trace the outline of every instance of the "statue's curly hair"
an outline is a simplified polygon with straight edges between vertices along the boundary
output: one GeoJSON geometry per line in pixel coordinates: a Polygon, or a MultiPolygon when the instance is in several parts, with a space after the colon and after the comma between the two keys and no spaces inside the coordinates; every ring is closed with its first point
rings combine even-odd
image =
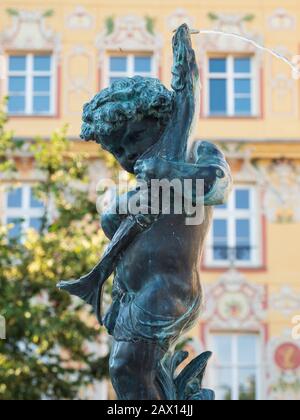
{"type": "Polygon", "coordinates": [[[87,141],[93,140],[100,144],[102,136],[108,136],[112,133],[122,128],[125,122],[130,121],[140,121],[144,118],[151,117],[157,119],[162,127],[166,126],[170,118],[174,104],[174,93],[165,88],[158,79],[137,76],[133,78],[125,78],[114,82],[109,88],[105,89],[95,96],[92,100],[84,106],[81,138],[87,141]]]}

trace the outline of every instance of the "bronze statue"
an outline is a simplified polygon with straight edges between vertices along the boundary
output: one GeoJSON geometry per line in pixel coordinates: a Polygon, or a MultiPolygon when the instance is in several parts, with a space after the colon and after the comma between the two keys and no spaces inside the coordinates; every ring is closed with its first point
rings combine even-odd
{"type": "MultiPolygon", "coordinates": [[[[212,220],[213,206],[226,202],[232,183],[229,167],[222,153],[212,144],[205,142],[197,143],[193,156],[189,147],[192,138],[194,125],[199,117],[198,108],[200,93],[199,73],[187,25],[182,25],[175,33],[173,41],[174,63],[173,70],[172,91],[167,90],[158,79],[137,77],[114,82],[109,88],[102,91],[84,107],[82,132],[81,137],[87,141],[96,141],[106,150],[113,154],[125,170],[136,175],[138,180],[149,182],[154,179],[181,180],[204,180],[204,192],[205,218],[201,225],[186,225],[186,214],[140,214],[123,214],[109,211],[102,215],[102,228],[111,242],[99,264],[87,275],[78,280],[59,283],[60,288],[80,297],[93,306],[99,320],[113,337],[113,345],[110,361],[110,373],[118,398],[122,400],[171,400],[214,399],[213,391],[202,389],[202,379],[210,353],[205,353],[194,360],[176,377],[175,370],[187,356],[187,352],[174,352],[174,347],[180,336],[191,328],[199,317],[202,300],[202,292],[199,274],[200,261],[206,236],[212,220]],[[101,296],[104,282],[114,272],[113,303],[103,320],[101,310],[101,296]]],[[[117,208],[122,207],[122,202],[141,193],[138,188],[125,196],[117,198],[117,208]]],[[[188,198],[193,203],[202,202],[194,186],[188,198]]]]}

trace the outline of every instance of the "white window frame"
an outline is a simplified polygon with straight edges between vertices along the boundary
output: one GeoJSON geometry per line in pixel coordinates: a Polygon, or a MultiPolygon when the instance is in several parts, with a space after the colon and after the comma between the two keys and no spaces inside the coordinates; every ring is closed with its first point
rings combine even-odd
{"type": "Polygon", "coordinates": [[[117,53],[112,53],[107,55],[106,66],[106,75],[105,79],[107,87],[110,83],[110,79],[115,77],[118,78],[124,78],[126,77],[131,78],[135,76],[150,77],[157,77],[157,73],[155,56],[153,53],[137,52],[139,51],[133,53],[129,53],[123,52],[119,54],[117,53]],[[151,72],[135,72],[134,67],[134,63],[135,57],[149,57],[151,60],[151,72]],[[114,57],[127,57],[127,70],[123,72],[110,71],[110,58],[114,57]]]}
{"type": "Polygon", "coordinates": [[[258,116],[258,84],[259,78],[257,60],[254,55],[247,55],[243,56],[236,54],[223,54],[225,55],[211,56],[207,56],[206,67],[207,80],[206,87],[206,105],[205,113],[207,117],[224,117],[249,118],[258,116]],[[211,114],[210,109],[210,79],[226,79],[227,83],[227,113],[221,114],[211,114]],[[251,114],[237,114],[235,111],[235,99],[238,98],[249,97],[249,94],[234,94],[234,79],[248,79],[250,78],[251,82],[251,114]],[[234,68],[234,60],[237,58],[250,58],[251,62],[251,73],[235,73],[234,68]],[[211,73],[209,70],[210,59],[214,59],[225,58],[227,62],[227,71],[223,73],[211,73]]]}
{"type": "MultiPolygon", "coordinates": [[[[248,261],[241,261],[235,260],[234,266],[241,268],[256,268],[261,265],[262,243],[262,235],[261,216],[259,210],[260,207],[257,186],[237,184],[228,201],[226,209],[221,209],[216,206],[214,212],[214,219],[218,219],[227,220],[228,226],[228,247],[232,249],[236,248],[236,219],[246,219],[250,220],[250,239],[251,259],[248,261]],[[250,194],[250,209],[235,209],[235,190],[249,190],[250,194]]],[[[205,255],[205,266],[209,268],[228,268],[231,264],[229,260],[223,260],[219,261],[214,259],[214,248],[213,227],[212,227],[208,236],[207,249],[205,255]]]]}
{"type": "Polygon", "coordinates": [[[31,207],[31,191],[35,184],[22,184],[15,187],[17,189],[21,187],[23,191],[22,196],[22,206],[19,208],[14,208],[8,207],[8,199],[7,201],[9,189],[14,187],[8,185],[5,191],[4,196],[4,210],[3,223],[8,225],[8,220],[12,218],[17,219],[23,219],[22,228],[22,233],[26,232],[30,227],[30,220],[33,218],[43,218],[44,214],[44,208],[35,208],[31,207]]]}
{"type": "Polygon", "coordinates": [[[25,77],[25,111],[19,113],[9,112],[9,116],[34,116],[39,117],[50,116],[54,116],[56,112],[56,100],[57,94],[56,90],[57,84],[56,59],[54,54],[50,52],[23,53],[11,52],[7,57],[7,92],[9,96],[9,77],[25,77]],[[33,107],[33,96],[34,98],[33,83],[34,77],[50,77],[50,89],[49,93],[50,99],[50,108],[48,112],[40,113],[42,112],[34,112],[33,107]],[[34,71],[34,56],[49,56],[51,59],[51,66],[49,71],[34,71]],[[24,71],[11,71],[9,68],[9,59],[13,56],[26,56],[26,67],[24,71]]]}
{"type": "Polygon", "coordinates": [[[232,348],[231,361],[229,364],[216,365],[214,361],[209,371],[208,381],[210,389],[216,389],[218,382],[216,376],[218,369],[231,369],[233,374],[232,395],[232,401],[239,401],[239,369],[244,368],[255,368],[256,372],[256,400],[262,400],[263,394],[263,369],[262,346],[262,336],[258,332],[248,331],[235,332],[229,331],[217,331],[215,332],[211,332],[209,338],[209,348],[213,348],[213,338],[217,336],[226,336],[231,338],[231,344],[232,348]],[[248,364],[240,364],[238,361],[238,336],[254,336],[257,338],[256,345],[256,355],[255,366],[248,364]]]}

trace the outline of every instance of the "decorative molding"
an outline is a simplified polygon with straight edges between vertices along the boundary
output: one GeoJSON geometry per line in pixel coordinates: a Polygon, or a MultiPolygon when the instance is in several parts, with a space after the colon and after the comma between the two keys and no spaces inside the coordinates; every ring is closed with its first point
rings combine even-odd
{"type": "Polygon", "coordinates": [[[281,31],[294,30],[296,29],[296,17],[288,12],[286,9],[282,8],[278,8],[273,12],[271,16],[268,17],[268,25],[271,30],[281,31]]]}
{"type": "Polygon", "coordinates": [[[254,20],[256,15],[252,14],[239,15],[223,14],[218,14],[213,12],[209,12],[211,13],[208,13],[208,18],[212,21],[217,21],[222,25],[227,27],[225,28],[219,28],[225,30],[227,30],[228,26],[233,27],[237,27],[241,30],[246,22],[250,22],[254,20]]]}
{"type": "Polygon", "coordinates": [[[167,26],[169,30],[173,31],[178,28],[181,24],[186,23],[191,29],[194,25],[195,19],[189,15],[187,11],[186,10],[182,8],[177,8],[167,19],[167,26]]]}
{"type": "Polygon", "coordinates": [[[230,162],[239,164],[240,168],[235,174],[234,179],[236,183],[258,184],[258,175],[257,171],[253,165],[252,160],[252,149],[245,145],[245,143],[241,142],[239,143],[228,142],[224,143],[220,143],[219,146],[222,150],[230,162]]]}
{"type": "MultiPolygon", "coordinates": [[[[273,65],[279,60],[269,54],[268,67],[267,75],[271,75],[268,92],[268,105],[267,110],[272,116],[289,117],[297,117],[298,113],[298,96],[296,87],[297,83],[291,76],[290,68],[286,67],[286,73],[282,73],[282,66],[280,71],[276,71],[273,65]],[[289,99],[289,109],[276,110],[276,105],[280,107],[286,103],[288,97],[289,99]]],[[[294,54],[284,46],[279,45],[274,48],[274,50],[291,61],[293,60],[294,54]]]]}
{"type": "Polygon", "coordinates": [[[291,288],[287,286],[282,287],[278,293],[272,295],[270,302],[271,307],[277,311],[284,316],[289,318],[299,310],[300,306],[300,293],[298,294],[291,288]]]}
{"type": "Polygon", "coordinates": [[[95,19],[87,10],[84,6],[79,5],[77,6],[76,6],[74,10],[66,19],[66,26],[68,29],[75,30],[89,30],[93,28],[95,24],[95,19]]]}
{"type": "Polygon", "coordinates": [[[253,184],[258,184],[259,181],[257,172],[253,166],[252,162],[251,162],[250,158],[249,158],[244,159],[244,160],[240,170],[235,176],[234,178],[236,183],[253,184]]]}
{"type": "Polygon", "coordinates": [[[147,19],[131,15],[117,18],[111,28],[111,34],[106,30],[99,35],[96,41],[96,45],[102,58],[103,51],[126,51],[128,52],[133,51],[149,51],[153,52],[160,51],[163,45],[161,36],[153,34],[147,29],[147,19]]]}
{"type": "Polygon", "coordinates": [[[108,67],[106,57],[107,52],[133,53],[138,51],[153,54],[153,77],[160,77],[163,40],[161,36],[154,33],[154,22],[152,18],[148,17],[140,17],[133,15],[128,15],[115,19],[112,17],[108,17],[105,22],[105,28],[96,39],[96,46],[99,52],[99,88],[107,87],[108,77],[108,67]]]}
{"type": "MultiPolygon", "coordinates": [[[[93,56],[84,46],[80,45],[75,45],[71,51],[66,57],[66,69],[67,75],[66,80],[68,80],[67,89],[67,94],[66,109],[65,111],[67,115],[81,115],[82,111],[82,106],[78,104],[80,108],[75,112],[71,110],[70,104],[72,101],[71,96],[75,94],[80,96],[81,94],[85,95],[87,101],[93,94],[93,56]],[[86,67],[87,71],[85,74],[81,71],[80,73],[73,74],[73,68],[80,71],[82,67],[77,65],[76,62],[78,60],[84,60],[86,63],[86,67]]],[[[81,96],[78,100],[82,102],[81,96]]]]}
{"type": "Polygon", "coordinates": [[[268,343],[267,372],[268,382],[267,386],[268,392],[268,400],[299,400],[300,390],[300,367],[293,369],[289,369],[289,366],[298,365],[298,363],[295,359],[299,361],[300,353],[300,347],[298,343],[292,340],[291,334],[291,330],[285,330],[281,336],[272,338],[268,343]],[[283,359],[283,363],[277,363],[279,362],[278,358],[279,356],[283,359]],[[284,363],[286,366],[283,368],[284,363]]]}
{"type": "Polygon", "coordinates": [[[241,273],[234,269],[231,269],[221,276],[217,282],[208,288],[206,299],[205,311],[203,317],[204,321],[208,323],[210,329],[229,329],[238,330],[242,329],[253,330],[261,330],[263,321],[266,317],[266,291],[264,287],[250,283],[241,273]]]}
{"type": "Polygon", "coordinates": [[[46,12],[21,10],[12,14],[12,26],[0,33],[0,50],[10,50],[19,51],[17,50],[25,51],[29,49],[35,51],[54,51],[57,55],[60,53],[61,45],[60,36],[52,30],[46,26],[46,18],[51,17],[50,11],[46,12]]]}
{"type": "Polygon", "coordinates": [[[271,110],[273,116],[289,116],[287,117],[295,116],[297,112],[297,92],[295,88],[295,80],[291,78],[287,75],[282,74],[278,74],[271,80],[270,87],[270,103],[271,107],[268,108],[271,110]],[[289,96],[290,98],[290,110],[286,110],[285,112],[279,112],[274,109],[274,99],[273,95],[277,95],[277,100],[279,103],[283,100],[289,96]]]}
{"type": "Polygon", "coordinates": [[[294,223],[300,221],[300,170],[299,166],[288,160],[273,161],[270,165],[266,166],[261,165],[257,167],[259,174],[260,183],[265,189],[264,199],[263,208],[264,206],[264,211],[269,221],[275,223],[294,223]]]}
{"type": "MultiPolygon", "coordinates": [[[[203,60],[206,52],[231,52],[240,53],[238,52],[255,54],[257,57],[261,57],[262,53],[255,48],[255,46],[251,44],[238,39],[217,34],[216,35],[208,34],[202,34],[198,39],[202,60],[203,60]]],[[[246,26],[246,23],[254,19],[253,15],[220,14],[214,14],[210,13],[209,18],[213,23],[213,24],[211,29],[219,31],[227,32],[241,35],[262,44],[262,36],[249,31],[246,26]]]]}

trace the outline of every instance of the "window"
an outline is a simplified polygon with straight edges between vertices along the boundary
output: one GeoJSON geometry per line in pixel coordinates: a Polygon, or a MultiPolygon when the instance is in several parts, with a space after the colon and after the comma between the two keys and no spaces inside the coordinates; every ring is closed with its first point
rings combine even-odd
{"type": "Polygon", "coordinates": [[[257,193],[255,187],[244,187],[240,186],[235,188],[227,204],[222,206],[215,207],[214,219],[208,243],[208,248],[206,262],[208,266],[221,267],[228,266],[230,263],[240,267],[247,267],[258,266],[260,262],[260,244],[258,239],[260,236],[260,228],[257,198],[257,193]]]}
{"type": "Polygon", "coordinates": [[[208,65],[209,80],[208,83],[208,114],[211,116],[252,116],[256,114],[254,92],[255,94],[255,84],[254,61],[252,57],[242,57],[228,56],[226,57],[210,58],[208,65]]]}
{"type": "Polygon", "coordinates": [[[153,55],[142,55],[128,54],[130,55],[112,56],[109,59],[109,82],[110,84],[125,77],[133,77],[138,75],[145,77],[153,77],[154,73],[153,68],[153,55]]]}
{"type": "Polygon", "coordinates": [[[5,207],[5,218],[4,223],[14,225],[10,231],[10,238],[19,238],[23,231],[29,228],[32,228],[39,231],[42,225],[42,218],[44,214],[44,205],[35,197],[33,189],[31,185],[24,185],[24,186],[8,190],[6,194],[5,207]]]}
{"type": "Polygon", "coordinates": [[[260,363],[260,340],[259,335],[253,334],[212,334],[212,347],[214,355],[211,378],[212,382],[212,388],[216,391],[216,400],[257,400],[261,398],[260,383],[261,368],[260,363]]]}
{"type": "Polygon", "coordinates": [[[54,68],[53,57],[50,55],[37,55],[29,54],[27,55],[12,55],[8,57],[8,94],[9,98],[8,107],[8,111],[10,115],[54,115],[54,68]]]}

